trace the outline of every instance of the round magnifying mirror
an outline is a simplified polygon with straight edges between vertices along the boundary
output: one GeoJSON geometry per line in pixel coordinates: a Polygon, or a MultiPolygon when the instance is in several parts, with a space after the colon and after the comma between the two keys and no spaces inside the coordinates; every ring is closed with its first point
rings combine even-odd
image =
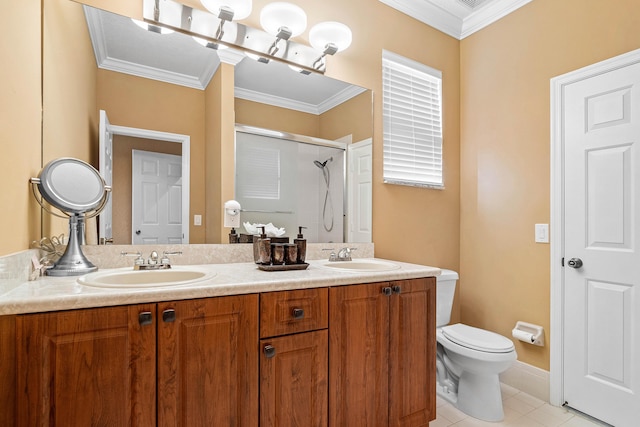
{"type": "MultiPolygon", "coordinates": [[[[85,218],[97,215],[104,207],[111,189],[105,182],[97,170],[84,161],[72,158],[61,158],[49,162],[41,171],[37,178],[31,178],[32,185],[37,187],[43,199],[69,217],[69,240],[64,253],[54,265],[46,270],[46,274],[54,276],[66,276],[86,274],[98,269],[82,254],[81,243],[84,239],[85,218]]],[[[61,216],[50,210],[36,196],[36,199],[47,212],[57,216],[61,216]]]]}
{"type": "Polygon", "coordinates": [[[43,198],[54,207],[71,214],[93,211],[101,205],[105,196],[105,182],[97,170],[90,165],[80,160],[71,158],[60,158],[50,162],[40,171],[38,188],[43,198]]]}

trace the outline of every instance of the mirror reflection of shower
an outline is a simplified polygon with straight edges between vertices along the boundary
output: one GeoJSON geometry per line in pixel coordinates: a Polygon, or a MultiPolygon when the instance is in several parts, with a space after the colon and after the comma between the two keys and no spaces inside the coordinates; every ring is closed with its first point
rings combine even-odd
{"type": "MultiPolygon", "coordinates": [[[[346,144],[338,142],[305,137],[293,138],[290,133],[283,137],[259,134],[253,127],[242,131],[236,131],[236,158],[235,199],[242,205],[242,222],[272,224],[278,228],[285,228],[286,236],[292,240],[296,238],[299,225],[307,227],[304,236],[308,242],[321,243],[345,242],[345,198],[346,144]],[[318,168],[312,166],[317,161],[318,168]]],[[[240,233],[246,232],[241,228],[240,233]]]]}
{"type": "Polygon", "coordinates": [[[325,190],[324,201],[322,211],[322,220],[324,229],[328,232],[331,232],[333,230],[334,222],[334,216],[333,205],[330,192],[330,172],[327,167],[327,163],[333,161],[333,157],[330,157],[323,162],[321,162],[318,160],[314,160],[315,165],[322,170],[323,175],[326,187],[325,190]]]}

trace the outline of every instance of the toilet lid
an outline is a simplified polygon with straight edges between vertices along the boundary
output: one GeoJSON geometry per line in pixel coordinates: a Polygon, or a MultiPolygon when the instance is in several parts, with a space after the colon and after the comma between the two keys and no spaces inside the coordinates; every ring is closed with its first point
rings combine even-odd
{"type": "Polygon", "coordinates": [[[504,353],[512,351],[514,348],[513,342],[509,339],[496,333],[477,328],[462,324],[454,324],[442,328],[442,332],[445,337],[456,344],[469,348],[481,351],[493,353],[504,353]]]}

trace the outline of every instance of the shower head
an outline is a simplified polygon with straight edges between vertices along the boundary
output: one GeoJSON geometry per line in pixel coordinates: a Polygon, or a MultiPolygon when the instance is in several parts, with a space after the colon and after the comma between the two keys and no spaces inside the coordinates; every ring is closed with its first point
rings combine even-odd
{"type": "Polygon", "coordinates": [[[331,161],[333,161],[333,157],[330,157],[323,162],[317,161],[319,160],[314,160],[314,163],[318,168],[323,169],[325,168],[327,163],[331,161]]]}

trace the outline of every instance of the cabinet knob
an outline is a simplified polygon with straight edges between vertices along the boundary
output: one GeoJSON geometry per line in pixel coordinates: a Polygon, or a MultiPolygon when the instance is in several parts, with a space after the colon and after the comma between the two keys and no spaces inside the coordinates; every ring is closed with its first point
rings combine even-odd
{"type": "Polygon", "coordinates": [[[165,309],[162,314],[162,318],[164,322],[174,322],[176,319],[176,314],[174,309],[165,309]]]}
{"type": "Polygon", "coordinates": [[[138,318],[140,326],[144,326],[149,325],[153,323],[153,320],[152,313],[148,311],[144,311],[146,312],[140,312],[138,318]]]}
{"type": "Polygon", "coordinates": [[[401,292],[401,287],[397,285],[393,286],[392,287],[392,292],[395,294],[400,294],[401,292]]]}
{"type": "Polygon", "coordinates": [[[299,308],[293,308],[292,311],[292,315],[294,319],[303,319],[304,317],[304,310],[299,308]]]}
{"type": "Polygon", "coordinates": [[[276,351],[275,347],[270,344],[266,344],[263,348],[264,353],[265,357],[270,358],[272,358],[276,355],[276,351]]]}
{"type": "Polygon", "coordinates": [[[386,296],[390,296],[392,294],[392,290],[391,287],[383,287],[382,289],[382,293],[386,296]]]}

